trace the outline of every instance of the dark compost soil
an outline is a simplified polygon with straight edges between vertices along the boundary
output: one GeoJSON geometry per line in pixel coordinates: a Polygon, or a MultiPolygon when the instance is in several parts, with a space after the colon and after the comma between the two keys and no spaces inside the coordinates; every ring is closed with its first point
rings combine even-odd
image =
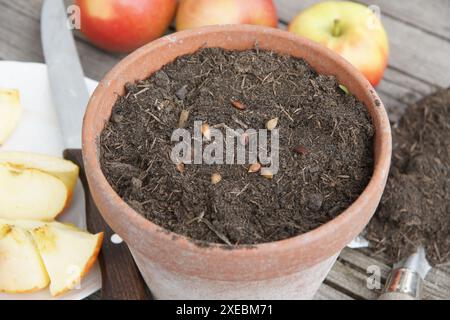
{"type": "Polygon", "coordinates": [[[450,257],[450,109],[450,89],[446,89],[428,97],[410,108],[400,121],[398,126],[393,132],[394,146],[393,161],[389,180],[378,211],[368,227],[368,238],[376,244],[376,250],[385,250],[394,263],[406,257],[413,253],[420,244],[424,245],[429,263],[436,264],[447,262],[450,257]]]}
{"type": "Polygon", "coordinates": [[[143,81],[126,86],[126,95],[118,98],[110,119],[101,136],[101,164],[106,177],[118,194],[132,207],[147,218],[164,228],[191,238],[212,243],[241,244],[255,244],[285,239],[309,231],[334,218],[350,205],[366,187],[373,170],[373,139],[374,131],[368,112],[363,104],[342,90],[334,77],[319,75],[303,60],[256,49],[240,52],[217,49],[203,49],[193,54],[181,57],[143,81]],[[249,165],[186,165],[180,169],[169,159],[172,148],[171,135],[178,128],[182,111],[190,111],[187,121],[181,125],[193,133],[193,121],[202,121],[213,127],[221,123],[234,129],[264,129],[268,120],[277,118],[280,132],[280,171],[270,180],[257,173],[248,173],[249,165]],[[219,173],[223,180],[216,184],[211,184],[211,175],[219,173]]]}

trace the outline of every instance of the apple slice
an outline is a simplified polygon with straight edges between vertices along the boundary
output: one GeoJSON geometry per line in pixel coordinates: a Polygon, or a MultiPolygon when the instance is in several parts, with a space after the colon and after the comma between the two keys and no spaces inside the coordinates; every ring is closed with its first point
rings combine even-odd
{"type": "Polygon", "coordinates": [[[50,278],[50,291],[53,296],[58,296],[74,288],[88,272],[94,263],[100,250],[103,239],[103,232],[95,235],[73,229],[73,227],[56,223],[50,223],[38,228],[31,230],[32,234],[50,278]]]}
{"type": "Polygon", "coordinates": [[[0,164],[0,218],[10,219],[52,220],[63,211],[68,201],[68,192],[66,186],[61,180],[41,171],[34,169],[21,169],[5,164],[0,164]]]}
{"type": "Polygon", "coordinates": [[[20,103],[19,92],[18,90],[8,89],[0,89],[0,145],[2,145],[10,135],[11,135],[18,123],[22,113],[22,107],[20,103]]]}
{"type": "Polygon", "coordinates": [[[69,199],[70,199],[77,182],[79,171],[79,167],[70,161],[57,157],[31,153],[17,152],[0,152],[0,164],[6,164],[19,169],[34,169],[42,171],[59,179],[65,184],[69,193],[69,199]]]}
{"type": "Polygon", "coordinates": [[[49,284],[49,278],[40,255],[29,233],[21,228],[5,224],[0,224],[0,292],[13,293],[25,293],[37,291],[47,287],[49,284]]]}

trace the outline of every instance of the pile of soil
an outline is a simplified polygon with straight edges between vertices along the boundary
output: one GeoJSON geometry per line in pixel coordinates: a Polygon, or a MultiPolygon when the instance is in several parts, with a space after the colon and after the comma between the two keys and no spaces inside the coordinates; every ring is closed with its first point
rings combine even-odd
{"type": "Polygon", "coordinates": [[[387,186],[378,211],[368,227],[368,239],[376,244],[376,250],[386,252],[394,263],[413,253],[420,244],[424,245],[428,259],[433,265],[447,262],[450,257],[450,109],[450,89],[446,89],[426,98],[410,108],[400,121],[398,126],[393,132],[394,146],[392,167],[387,186]]]}
{"type": "Polygon", "coordinates": [[[168,230],[205,242],[233,245],[255,244],[285,239],[311,230],[336,217],[354,201],[367,185],[373,171],[373,140],[374,130],[366,107],[353,96],[344,92],[335,77],[319,75],[303,60],[257,49],[239,52],[212,48],[200,50],[193,54],[180,57],[145,80],[126,86],[126,94],[118,98],[109,121],[102,134],[100,144],[102,169],[110,184],[128,204],[145,217],[168,230]],[[182,171],[169,158],[174,145],[171,141],[172,132],[178,128],[182,111],[189,111],[189,116],[184,127],[193,133],[194,121],[202,121],[212,126],[223,124],[234,129],[264,129],[268,120],[277,118],[280,132],[280,170],[272,179],[267,179],[257,173],[248,173],[248,165],[186,165],[182,171]],[[211,176],[218,172],[223,179],[218,183],[212,185],[211,176]]]}

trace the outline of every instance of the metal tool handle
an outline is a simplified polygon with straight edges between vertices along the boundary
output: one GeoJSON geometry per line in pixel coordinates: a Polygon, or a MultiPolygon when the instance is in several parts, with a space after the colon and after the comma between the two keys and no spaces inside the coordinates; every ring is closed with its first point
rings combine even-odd
{"type": "Polygon", "coordinates": [[[390,275],[386,283],[385,289],[383,294],[379,298],[379,300],[420,300],[422,293],[423,281],[418,273],[407,268],[399,268],[393,270],[390,275]]]}
{"type": "Polygon", "coordinates": [[[82,151],[78,149],[70,149],[64,151],[64,158],[77,164],[80,168],[80,179],[83,185],[85,193],[87,222],[88,230],[93,233],[104,232],[105,238],[99,258],[100,265],[102,273],[102,299],[107,300],[149,300],[151,296],[145,283],[141,275],[127,246],[124,242],[117,244],[112,243],[111,238],[115,233],[111,229],[106,223],[97,208],[90,193],[89,187],[85,173],[82,157],[82,151]]]}

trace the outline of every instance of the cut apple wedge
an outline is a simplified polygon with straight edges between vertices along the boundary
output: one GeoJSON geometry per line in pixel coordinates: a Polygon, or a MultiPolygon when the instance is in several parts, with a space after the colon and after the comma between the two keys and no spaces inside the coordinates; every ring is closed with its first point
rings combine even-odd
{"type": "Polygon", "coordinates": [[[61,158],[38,154],[21,152],[0,152],[0,164],[7,164],[12,167],[19,169],[34,169],[39,170],[60,179],[66,186],[69,193],[70,198],[76,185],[79,174],[79,167],[72,162],[61,158]]]}
{"type": "Polygon", "coordinates": [[[7,219],[22,219],[47,220],[52,220],[63,211],[68,202],[69,194],[66,186],[61,180],[41,171],[34,169],[22,169],[6,164],[0,164],[0,218],[7,219]]]}
{"type": "Polygon", "coordinates": [[[22,107],[20,102],[19,91],[11,89],[0,89],[0,144],[1,146],[12,133],[17,125],[20,119],[22,112],[22,107]]]}
{"type": "Polygon", "coordinates": [[[50,284],[50,291],[53,296],[58,296],[75,287],[88,272],[94,263],[100,250],[103,238],[103,233],[93,235],[82,231],[73,225],[54,221],[50,222],[31,220],[18,220],[0,219],[0,292],[19,293],[36,291],[46,287],[50,284]]]}
{"type": "Polygon", "coordinates": [[[13,293],[25,293],[37,291],[47,287],[49,284],[49,278],[40,255],[29,233],[22,228],[5,224],[0,224],[0,292],[13,293]]]}
{"type": "Polygon", "coordinates": [[[56,223],[50,223],[30,231],[40,253],[50,278],[50,291],[53,296],[58,296],[74,288],[88,272],[94,263],[97,257],[101,247],[103,239],[103,233],[94,235],[74,229],[73,227],[56,223]]]}

